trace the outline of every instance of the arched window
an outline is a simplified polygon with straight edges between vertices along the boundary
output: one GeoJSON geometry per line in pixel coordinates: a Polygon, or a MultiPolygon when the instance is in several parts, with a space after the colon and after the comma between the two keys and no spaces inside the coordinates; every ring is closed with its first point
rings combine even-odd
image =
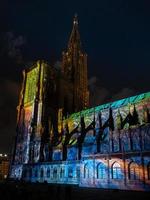
{"type": "Polygon", "coordinates": [[[68,170],[68,177],[71,178],[73,177],[73,171],[72,167],[69,167],[68,170]]]}
{"type": "Polygon", "coordinates": [[[63,178],[64,176],[64,168],[61,168],[60,171],[60,178],[63,178]]]}
{"type": "Polygon", "coordinates": [[[132,180],[136,180],[140,179],[140,176],[139,165],[133,162],[132,161],[129,165],[129,179],[132,180]]]}
{"type": "Polygon", "coordinates": [[[40,172],[40,176],[42,179],[44,175],[44,171],[43,168],[41,168],[40,172]]]}
{"type": "Polygon", "coordinates": [[[50,168],[47,168],[47,176],[49,179],[50,175],[50,168]]]}
{"type": "Polygon", "coordinates": [[[136,130],[132,132],[132,136],[133,150],[134,150],[137,151],[135,150],[140,150],[140,139],[139,132],[137,132],[136,130]]]}
{"type": "Polygon", "coordinates": [[[147,166],[147,168],[148,180],[150,180],[150,161],[147,166]]]}
{"type": "Polygon", "coordinates": [[[123,175],[120,164],[116,162],[112,165],[112,179],[122,179],[123,177],[123,175]]]}
{"type": "Polygon", "coordinates": [[[76,171],[76,175],[78,179],[80,176],[80,167],[77,167],[76,171]]]}
{"type": "Polygon", "coordinates": [[[89,172],[89,168],[88,164],[85,164],[84,169],[84,178],[89,178],[90,176],[89,172]]]}
{"type": "Polygon", "coordinates": [[[107,177],[107,168],[105,164],[103,163],[99,163],[97,166],[97,178],[100,179],[106,179],[107,177]]]}
{"type": "Polygon", "coordinates": [[[57,179],[57,168],[54,168],[53,173],[53,178],[56,179],[57,179]]]}

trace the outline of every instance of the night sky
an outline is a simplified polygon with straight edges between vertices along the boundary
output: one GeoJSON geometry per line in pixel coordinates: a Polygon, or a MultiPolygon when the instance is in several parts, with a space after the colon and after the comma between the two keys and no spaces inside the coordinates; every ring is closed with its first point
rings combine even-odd
{"type": "Polygon", "coordinates": [[[144,0],[78,0],[74,1],[70,0],[57,0],[53,1],[47,0],[0,0],[0,79],[0,153],[10,152],[15,135],[16,117],[16,107],[18,103],[18,96],[22,78],[22,69],[30,67],[33,62],[38,59],[44,59],[52,64],[61,62],[61,53],[66,48],[72,27],[72,22],[74,14],[78,14],[80,34],[84,51],[88,54],[88,66],[89,86],[92,96],[91,101],[91,105],[96,105],[110,101],[138,94],[144,92],[150,91],[149,79],[150,71],[150,0],[144,0]]]}

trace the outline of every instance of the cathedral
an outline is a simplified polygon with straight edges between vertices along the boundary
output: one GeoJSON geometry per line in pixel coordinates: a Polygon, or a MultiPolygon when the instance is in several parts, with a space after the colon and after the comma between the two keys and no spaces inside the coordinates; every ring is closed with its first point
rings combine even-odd
{"type": "Polygon", "coordinates": [[[17,116],[16,137],[9,175],[10,178],[30,182],[44,182],[56,184],[67,184],[78,185],[78,187],[88,187],[112,189],[150,191],[150,92],[127,98],[90,108],[89,103],[89,96],[87,72],[87,55],[82,49],[77,16],[73,18],[73,27],[66,50],[62,52],[61,68],[56,68],[45,61],[39,60],[23,72],[22,88],[20,93],[19,104],[17,107],[17,116]]]}

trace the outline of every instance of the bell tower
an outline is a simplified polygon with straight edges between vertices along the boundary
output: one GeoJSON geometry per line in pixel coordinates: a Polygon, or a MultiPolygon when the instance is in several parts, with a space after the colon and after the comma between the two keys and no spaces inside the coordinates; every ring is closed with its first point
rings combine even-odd
{"type": "Polygon", "coordinates": [[[71,34],[69,40],[67,48],[67,50],[62,53],[62,72],[66,81],[69,85],[70,83],[71,91],[67,91],[72,95],[71,100],[71,108],[69,108],[69,111],[73,112],[77,112],[88,107],[89,105],[89,94],[88,87],[87,68],[87,55],[82,49],[82,48],[79,31],[77,14],[76,16],[75,14],[73,21],[73,26],[71,34]]]}

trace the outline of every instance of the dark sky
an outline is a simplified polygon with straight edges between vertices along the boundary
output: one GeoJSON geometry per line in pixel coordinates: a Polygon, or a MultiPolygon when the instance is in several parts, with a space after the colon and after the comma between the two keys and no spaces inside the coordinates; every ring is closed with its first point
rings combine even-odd
{"type": "Polygon", "coordinates": [[[0,0],[0,68],[1,66],[0,76],[0,152],[10,152],[11,146],[14,139],[16,120],[16,107],[18,103],[18,93],[22,77],[21,70],[28,66],[37,59],[44,59],[50,62],[61,61],[61,52],[66,48],[72,27],[73,14],[78,13],[80,31],[83,48],[88,55],[88,65],[89,85],[92,96],[91,102],[94,105],[145,92],[150,90],[149,78],[150,72],[150,0],[144,0],[78,0],[74,1],[70,0],[57,0],[53,1],[47,0],[0,0]]]}

